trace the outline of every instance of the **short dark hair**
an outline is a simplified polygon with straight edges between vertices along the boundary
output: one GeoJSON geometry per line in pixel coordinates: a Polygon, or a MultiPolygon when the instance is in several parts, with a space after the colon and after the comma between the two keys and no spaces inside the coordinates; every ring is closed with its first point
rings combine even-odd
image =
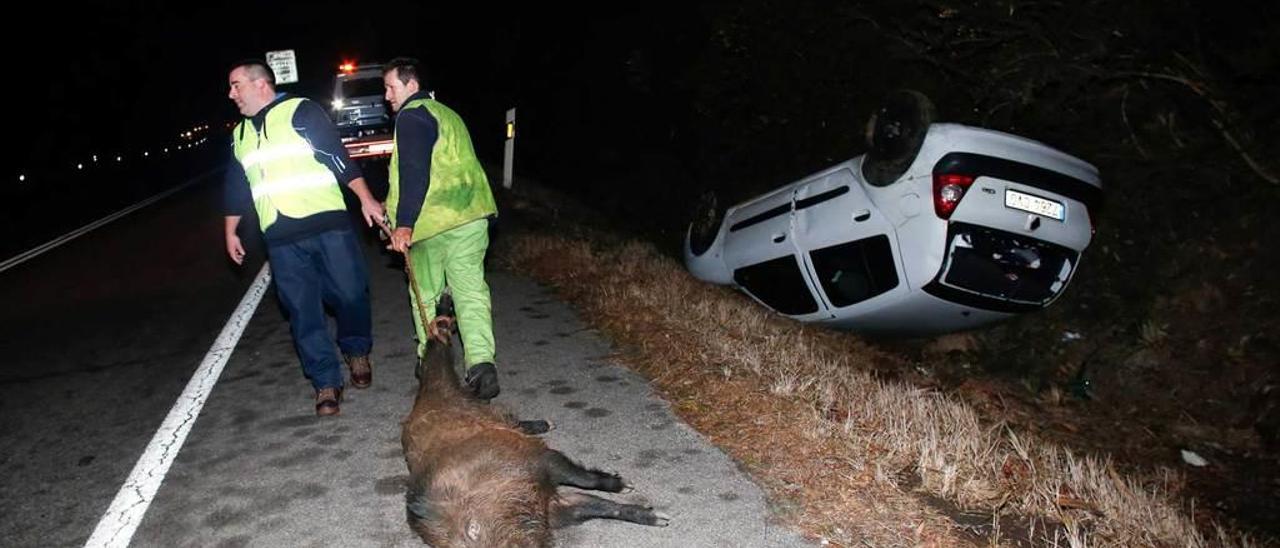
{"type": "Polygon", "coordinates": [[[388,62],[383,68],[383,74],[384,76],[394,70],[397,74],[397,78],[401,83],[406,85],[412,80],[417,80],[420,87],[425,87],[425,75],[418,60],[410,57],[397,57],[388,62]]]}
{"type": "Polygon", "coordinates": [[[230,70],[233,71],[238,68],[244,68],[246,73],[250,80],[266,79],[271,87],[274,89],[276,82],[275,76],[272,70],[265,62],[260,59],[244,59],[235,63],[230,70]]]}

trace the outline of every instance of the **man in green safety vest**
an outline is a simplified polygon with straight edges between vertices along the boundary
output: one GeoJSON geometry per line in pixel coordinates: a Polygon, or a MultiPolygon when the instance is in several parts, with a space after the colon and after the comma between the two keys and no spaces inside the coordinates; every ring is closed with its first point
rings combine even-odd
{"type": "Polygon", "coordinates": [[[244,117],[231,133],[234,159],[227,171],[225,190],[225,240],[227,253],[236,264],[243,264],[246,252],[237,232],[242,216],[254,210],[258,218],[279,299],[285,309],[298,355],[316,393],[315,413],[322,416],[339,414],[343,387],[342,370],[324,310],[332,309],[337,323],[337,341],[351,372],[351,385],[361,389],[370,385],[372,377],[369,355],[372,343],[367,267],[339,186],[344,183],[360,201],[362,217],[371,226],[383,216],[383,207],[371,194],[357,165],[352,163],[325,109],[312,101],[275,91],[273,71],[260,60],[248,60],[237,63],[229,73],[229,96],[244,117]]]}
{"type": "MultiPolygon", "coordinates": [[[[423,74],[417,59],[396,58],[383,67],[386,97],[397,114],[392,156],[389,169],[388,215],[394,227],[389,248],[409,254],[428,322],[433,318],[436,304],[446,284],[450,288],[464,349],[467,385],[477,398],[488,401],[499,393],[489,287],[485,281],[483,261],[488,247],[488,220],[496,216],[496,206],[487,178],[476,156],[466,127],[459,114],[429,96],[422,87],[423,74]]],[[[419,315],[413,314],[421,357],[428,339],[419,315]]]]}

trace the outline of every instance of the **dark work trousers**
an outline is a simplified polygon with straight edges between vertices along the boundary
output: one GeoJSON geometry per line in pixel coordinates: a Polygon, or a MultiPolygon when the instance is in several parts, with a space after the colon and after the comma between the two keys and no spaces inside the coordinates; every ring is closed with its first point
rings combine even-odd
{"type": "Polygon", "coordinates": [[[331,230],[293,242],[267,246],[270,266],[279,299],[287,314],[296,350],[302,362],[304,373],[316,389],[344,386],[341,361],[335,350],[333,339],[329,333],[325,307],[334,313],[337,326],[337,345],[345,355],[368,356],[372,345],[367,266],[355,233],[351,230],[331,230]]]}

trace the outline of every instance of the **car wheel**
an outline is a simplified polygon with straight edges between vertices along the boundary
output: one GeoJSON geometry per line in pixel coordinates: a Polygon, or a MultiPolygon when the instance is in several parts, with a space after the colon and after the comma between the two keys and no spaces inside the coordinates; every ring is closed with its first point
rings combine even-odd
{"type": "Polygon", "coordinates": [[[700,256],[708,250],[716,239],[720,230],[720,226],[723,220],[724,210],[719,206],[716,193],[709,191],[701,195],[694,210],[690,224],[689,235],[690,251],[696,256],[700,256]]]}
{"type": "Polygon", "coordinates": [[[871,116],[866,125],[866,138],[869,149],[862,165],[863,177],[875,186],[886,186],[900,178],[912,164],[936,115],[935,107],[930,99],[922,93],[912,90],[899,90],[890,94],[879,108],[871,116]]]}

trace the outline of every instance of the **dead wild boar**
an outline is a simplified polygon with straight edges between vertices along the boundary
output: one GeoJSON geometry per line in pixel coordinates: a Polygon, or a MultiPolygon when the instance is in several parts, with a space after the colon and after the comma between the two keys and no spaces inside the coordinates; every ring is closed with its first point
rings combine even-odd
{"type": "Polygon", "coordinates": [[[612,492],[630,491],[630,486],[618,476],[580,466],[529,433],[540,421],[519,423],[479,401],[460,388],[448,339],[452,318],[441,316],[431,326],[432,339],[418,368],[420,385],[412,411],[403,424],[402,443],[410,477],[406,498],[408,520],[413,530],[428,544],[437,548],[455,547],[550,546],[553,540],[551,529],[596,518],[618,519],[646,525],[666,526],[669,518],[646,507],[620,503],[583,493],[557,493],[557,485],[612,492]]]}

